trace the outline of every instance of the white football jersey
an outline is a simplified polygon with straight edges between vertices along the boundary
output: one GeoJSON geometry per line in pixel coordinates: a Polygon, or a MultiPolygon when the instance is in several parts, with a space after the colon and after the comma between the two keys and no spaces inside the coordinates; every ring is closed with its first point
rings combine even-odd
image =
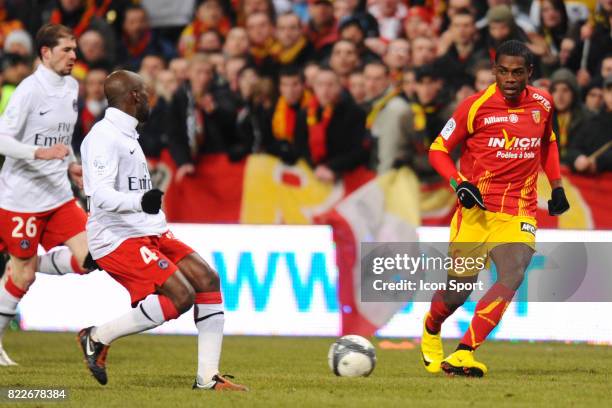
{"type": "MultiPolygon", "coordinates": [[[[58,142],[70,146],[78,114],[77,109],[78,82],[70,76],[61,76],[41,64],[36,71],[21,82],[12,95],[4,114],[0,118],[0,137],[11,137],[27,145],[41,147],[50,147],[58,142]]],[[[46,211],[60,206],[73,198],[71,187],[67,174],[68,166],[71,160],[69,156],[62,160],[52,160],[48,161],[6,158],[0,174],[0,208],[11,211],[32,213],[46,211]]]]}
{"type": "Polygon", "coordinates": [[[161,235],[168,230],[164,213],[148,214],[142,211],[141,204],[142,195],[153,187],[145,156],[138,142],[137,119],[115,108],[107,108],[104,119],[95,124],[84,140],[81,146],[81,154],[84,177],[84,189],[89,201],[89,217],[86,228],[90,252],[95,260],[112,252],[124,241],[129,238],[157,235],[161,235]]]}

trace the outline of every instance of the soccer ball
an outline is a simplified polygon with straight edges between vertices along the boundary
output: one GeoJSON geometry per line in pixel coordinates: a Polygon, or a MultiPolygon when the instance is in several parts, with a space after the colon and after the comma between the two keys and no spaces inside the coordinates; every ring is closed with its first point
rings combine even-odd
{"type": "Polygon", "coordinates": [[[328,361],[330,369],[338,376],[348,377],[369,376],[374,369],[376,362],[376,354],[374,346],[365,338],[357,335],[346,335],[336,340],[331,346],[328,355],[328,361]]]}

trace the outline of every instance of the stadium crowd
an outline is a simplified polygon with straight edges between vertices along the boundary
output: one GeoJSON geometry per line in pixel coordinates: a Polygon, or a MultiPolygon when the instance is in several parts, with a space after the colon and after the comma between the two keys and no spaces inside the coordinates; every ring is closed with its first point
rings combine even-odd
{"type": "Polygon", "coordinates": [[[151,118],[140,130],[140,142],[147,157],[156,160],[167,148],[177,166],[175,181],[194,173],[196,164],[211,154],[226,154],[231,161],[240,161],[251,153],[268,153],[291,165],[301,158],[307,160],[319,180],[332,182],[356,167],[367,166],[380,174],[397,166],[410,166],[423,183],[439,182],[439,177],[429,164],[426,152],[459,101],[487,87],[494,79],[490,69],[496,46],[509,38],[525,41],[536,57],[532,82],[552,93],[556,110],[555,130],[563,163],[577,173],[593,174],[612,170],[612,149],[605,150],[612,137],[612,0],[544,0],[540,1],[480,0],[292,0],[141,0],[0,0],[1,113],[17,84],[32,72],[37,62],[32,39],[39,27],[46,22],[62,23],[73,29],[78,42],[78,61],[72,73],[80,82],[79,116],[73,139],[75,153],[92,125],[102,117],[106,104],[103,88],[104,77],[119,67],[140,72],[150,90],[151,118]]]}

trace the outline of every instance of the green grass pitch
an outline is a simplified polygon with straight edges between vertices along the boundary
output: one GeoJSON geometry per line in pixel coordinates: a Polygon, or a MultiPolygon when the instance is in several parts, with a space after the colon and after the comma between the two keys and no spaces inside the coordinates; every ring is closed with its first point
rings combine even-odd
{"type": "MultiPolygon", "coordinates": [[[[610,406],[612,375],[612,347],[580,344],[488,342],[478,351],[478,357],[490,367],[488,376],[481,379],[454,378],[429,374],[421,367],[418,348],[411,350],[377,350],[378,364],[370,378],[336,378],[327,367],[327,352],[332,339],[324,338],[242,337],[231,336],[225,337],[221,371],[236,375],[236,381],[249,385],[250,393],[217,393],[191,390],[196,368],[196,338],[192,336],[165,336],[139,335],[119,340],[110,349],[107,362],[109,382],[106,386],[99,386],[85,368],[74,334],[63,333],[9,332],[4,339],[5,349],[21,365],[17,367],[0,367],[0,387],[20,387],[39,388],[62,387],[69,389],[69,398],[65,402],[44,404],[28,402],[20,405],[29,407],[42,406],[65,407],[215,407],[228,406],[283,407],[360,407],[531,406],[610,406]]],[[[444,344],[448,352],[456,342],[450,341],[444,344]]],[[[7,406],[19,406],[15,403],[0,404],[7,406]]]]}

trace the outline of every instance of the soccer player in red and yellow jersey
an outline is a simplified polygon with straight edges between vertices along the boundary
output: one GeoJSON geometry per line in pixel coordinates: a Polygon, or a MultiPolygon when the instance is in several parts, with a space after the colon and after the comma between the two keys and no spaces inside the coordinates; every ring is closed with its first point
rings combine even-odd
{"type": "MultiPolygon", "coordinates": [[[[471,291],[439,291],[434,294],[430,309],[425,318],[422,342],[422,356],[426,369],[431,372],[444,371],[448,374],[481,377],[487,372],[486,366],[473,358],[474,351],[497,325],[522,281],[535,249],[537,193],[537,173],[542,165],[552,188],[552,197],[548,204],[550,215],[558,215],[570,209],[561,182],[556,138],[552,128],[552,99],[548,92],[526,85],[533,69],[532,55],[527,47],[519,41],[508,41],[498,47],[493,70],[496,82],[483,91],[466,99],[458,108],[431,146],[429,156],[432,166],[451,183],[457,194],[459,204],[452,221],[449,253],[453,256],[483,257],[496,263],[498,277],[495,283],[478,302],[470,325],[455,352],[444,358],[440,333],[442,322],[465,302],[471,291]],[[448,153],[463,142],[459,171],[448,153]]],[[[447,279],[474,283],[480,270],[475,268],[459,274],[449,269],[447,279]]]]}

